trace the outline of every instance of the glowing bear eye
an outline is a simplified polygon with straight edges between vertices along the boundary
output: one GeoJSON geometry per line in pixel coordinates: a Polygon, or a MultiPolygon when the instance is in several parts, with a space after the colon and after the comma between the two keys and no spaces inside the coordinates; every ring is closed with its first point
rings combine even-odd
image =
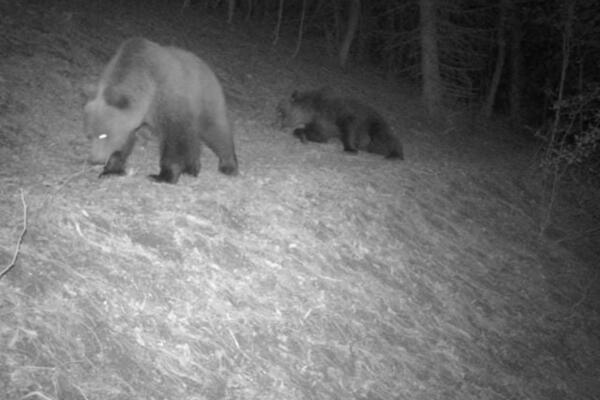
{"type": "Polygon", "coordinates": [[[102,140],[107,138],[107,134],[102,134],[98,136],[98,139],[102,140]]]}

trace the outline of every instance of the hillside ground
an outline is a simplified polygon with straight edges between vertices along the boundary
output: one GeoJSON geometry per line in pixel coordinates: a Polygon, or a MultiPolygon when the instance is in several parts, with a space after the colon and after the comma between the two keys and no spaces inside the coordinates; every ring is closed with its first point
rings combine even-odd
{"type": "MultiPolygon", "coordinates": [[[[383,80],[366,68],[341,74],[319,46],[308,41],[295,60],[293,38],[272,46],[271,27],[258,27],[239,21],[229,26],[222,15],[210,14],[195,6],[185,10],[161,8],[150,2],[129,7],[123,2],[0,2],[0,265],[7,267],[16,256],[17,264],[0,279],[0,390],[3,399],[77,400],[148,399],[182,400],[219,399],[475,399],[600,399],[600,310],[597,256],[592,246],[567,247],[568,242],[539,235],[543,211],[532,144],[495,123],[467,122],[464,113],[451,114],[441,129],[425,120],[413,90],[383,80]],[[96,78],[121,41],[134,35],[189,49],[211,64],[227,90],[241,173],[233,178],[217,173],[215,156],[206,149],[198,178],[184,176],[177,185],[154,184],[145,176],[158,170],[157,146],[153,140],[138,145],[129,161],[129,176],[98,179],[100,168],[86,165],[89,144],[82,132],[82,87],[96,78]],[[308,89],[324,85],[377,107],[403,137],[407,160],[395,163],[372,154],[345,155],[339,143],[303,145],[275,123],[275,104],[296,89],[308,89]]],[[[559,224],[551,232],[565,233],[559,224]]]]}

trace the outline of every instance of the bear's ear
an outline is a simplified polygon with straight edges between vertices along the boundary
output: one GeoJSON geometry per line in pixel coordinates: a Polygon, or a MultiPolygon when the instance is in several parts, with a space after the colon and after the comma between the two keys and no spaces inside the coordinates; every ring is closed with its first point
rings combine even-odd
{"type": "Polygon", "coordinates": [[[114,105],[117,108],[122,110],[125,109],[129,108],[130,102],[130,98],[124,95],[121,95],[117,97],[115,102],[114,105]]]}
{"type": "Polygon", "coordinates": [[[106,103],[111,106],[116,108],[122,110],[129,108],[131,102],[128,96],[116,90],[111,90],[107,89],[104,93],[106,103]]]}
{"type": "Polygon", "coordinates": [[[298,90],[294,90],[294,91],[291,96],[291,99],[295,101],[298,98],[299,94],[298,90]]]}

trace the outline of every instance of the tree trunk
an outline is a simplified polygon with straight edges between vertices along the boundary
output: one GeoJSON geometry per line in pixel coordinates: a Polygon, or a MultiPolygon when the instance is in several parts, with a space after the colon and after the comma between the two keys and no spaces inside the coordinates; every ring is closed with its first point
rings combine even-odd
{"type": "Polygon", "coordinates": [[[496,95],[504,67],[506,56],[506,31],[508,18],[507,17],[510,6],[511,0],[501,0],[500,5],[500,15],[498,29],[498,44],[497,42],[498,49],[495,69],[493,75],[488,95],[484,107],[483,112],[484,116],[488,118],[492,116],[496,95]]]}
{"type": "Polygon", "coordinates": [[[247,0],[247,8],[246,17],[246,21],[249,21],[252,15],[253,9],[253,4],[252,0],[247,0]]]}
{"type": "Polygon", "coordinates": [[[369,54],[369,42],[370,38],[369,33],[375,31],[377,27],[372,24],[371,11],[372,3],[365,2],[361,4],[359,23],[356,32],[356,58],[361,61],[367,59],[369,54]]]}
{"type": "MultiPolygon", "coordinates": [[[[386,78],[387,80],[392,81],[396,78],[395,73],[395,65],[394,55],[395,51],[389,51],[384,57],[384,62],[386,78]]],[[[386,42],[390,42],[397,32],[396,27],[396,13],[390,11],[387,15],[385,20],[386,38],[386,42]]]]}
{"type": "Polygon", "coordinates": [[[348,22],[345,36],[340,48],[339,55],[339,60],[341,68],[345,70],[347,62],[350,49],[351,46],[357,31],[360,14],[360,0],[350,0],[348,22]]]}
{"type": "Polygon", "coordinates": [[[233,21],[234,12],[235,6],[235,0],[229,0],[228,3],[228,22],[230,25],[233,21]]]}
{"type": "Polygon", "coordinates": [[[180,10],[180,14],[183,14],[184,10],[190,6],[190,0],[183,0],[183,2],[180,10]]]}
{"type": "Polygon", "coordinates": [[[298,31],[298,34],[297,45],[293,55],[292,54],[292,58],[295,58],[298,54],[301,46],[303,34],[305,15],[306,15],[307,1],[308,0],[303,0],[302,7],[300,23],[298,31]]]}
{"type": "Polygon", "coordinates": [[[420,12],[421,38],[421,67],[423,83],[423,99],[426,109],[430,116],[436,116],[439,114],[442,97],[442,85],[440,73],[439,58],[437,42],[437,0],[419,0],[420,12]]]}
{"type": "Polygon", "coordinates": [[[523,57],[521,45],[522,37],[521,15],[518,7],[513,4],[511,11],[511,40],[510,53],[511,57],[510,94],[510,119],[514,125],[520,125],[523,120],[522,104],[523,74],[522,68],[523,62],[523,57]]]}
{"type": "Polygon", "coordinates": [[[566,5],[567,9],[567,14],[564,23],[562,49],[562,58],[561,73],[558,90],[558,96],[556,100],[555,114],[552,131],[552,140],[553,140],[560,124],[561,103],[562,103],[567,72],[571,55],[573,27],[575,19],[575,4],[576,0],[569,0],[566,5]]]}
{"type": "Polygon", "coordinates": [[[273,44],[277,44],[279,37],[282,19],[283,16],[284,0],[280,0],[279,3],[278,13],[277,20],[277,24],[275,30],[273,44]]]}

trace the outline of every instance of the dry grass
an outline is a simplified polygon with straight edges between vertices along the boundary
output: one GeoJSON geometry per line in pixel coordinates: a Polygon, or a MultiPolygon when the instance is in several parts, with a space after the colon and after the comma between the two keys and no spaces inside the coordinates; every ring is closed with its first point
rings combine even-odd
{"type": "Polygon", "coordinates": [[[418,106],[374,79],[338,75],[306,60],[288,61],[289,48],[270,48],[268,40],[245,37],[244,27],[224,28],[220,19],[151,9],[100,9],[99,2],[85,8],[70,4],[51,9],[33,4],[26,7],[0,0],[0,47],[5,55],[0,61],[0,186],[0,259],[4,268],[18,254],[16,265],[0,280],[0,391],[6,399],[189,399],[598,399],[600,395],[598,269],[587,269],[572,253],[537,238],[538,206],[533,188],[523,184],[521,154],[503,143],[481,142],[478,136],[453,148],[451,138],[439,138],[418,122],[418,106]],[[238,93],[230,108],[237,132],[241,175],[234,179],[217,174],[215,157],[206,150],[199,178],[183,177],[177,186],[153,184],[144,178],[158,168],[155,142],[137,148],[130,161],[131,175],[123,178],[97,179],[98,170],[84,166],[87,144],[81,134],[79,86],[96,75],[120,40],[130,35],[143,35],[164,43],[180,43],[212,62],[230,92],[238,93]],[[293,87],[309,88],[325,81],[374,101],[406,135],[408,161],[396,164],[368,154],[343,155],[338,144],[304,146],[272,126],[274,104],[293,87]],[[28,206],[27,234],[22,241],[24,203],[28,206]]]}

